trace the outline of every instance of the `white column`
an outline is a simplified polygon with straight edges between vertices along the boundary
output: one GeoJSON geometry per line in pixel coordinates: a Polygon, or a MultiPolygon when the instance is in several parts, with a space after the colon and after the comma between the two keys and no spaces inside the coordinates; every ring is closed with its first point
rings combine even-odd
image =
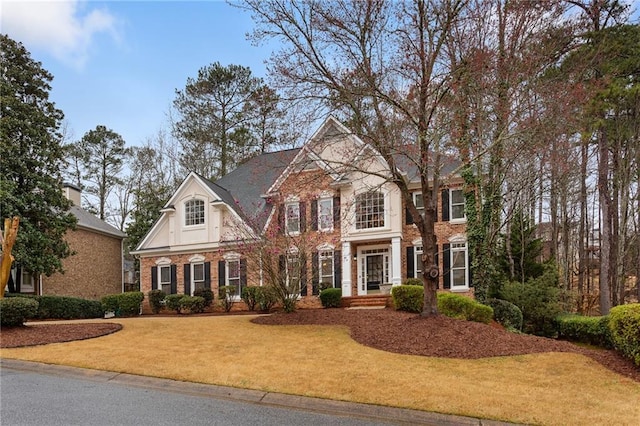
{"type": "Polygon", "coordinates": [[[352,256],[351,251],[351,244],[348,242],[343,242],[342,245],[342,297],[350,297],[352,294],[352,287],[351,278],[352,274],[351,267],[351,260],[352,256]]]}
{"type": "Polygon", "coordinates": [[[391,279],[393,286],[400,285],[402,280],[401,275],[401,237],[393,237],[391,247],[392,279],[391,279]]]}

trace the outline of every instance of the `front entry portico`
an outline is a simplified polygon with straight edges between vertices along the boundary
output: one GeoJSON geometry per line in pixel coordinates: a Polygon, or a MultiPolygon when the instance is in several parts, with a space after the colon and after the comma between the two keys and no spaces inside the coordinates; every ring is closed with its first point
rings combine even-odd
{"type": "Polygon", "coordinates": [[[366,246],[358,248],[357,261],[358,295],[363,295],[379,293],[380,285],[391,281],[389,279],[391,266],[390,261],[390,251],[389,246],[366,246]]]}

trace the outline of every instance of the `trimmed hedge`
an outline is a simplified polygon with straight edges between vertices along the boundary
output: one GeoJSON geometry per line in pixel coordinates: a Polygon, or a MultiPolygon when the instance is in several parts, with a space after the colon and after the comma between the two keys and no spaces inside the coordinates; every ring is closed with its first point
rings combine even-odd
{"type": "Polygon", "coordinates": [[[423,282],[421,279],[417,278],[409,278],[401,285],[412,285],[419,286],[423,287],[423,282]]]}
{"type": "Polygon", "coordinates": [[[630,358],[636,365],[640,366],[640,303],[635,304],[621,305],[611,309],[609,317],[609,325],[612,343],[615,349],[622,353],[626,357],[630,358]]]}
{"type": "Polygon", "coordinates": [[[609,316],[588,317],[575,314],[564,314],[557,317],[555,320],[558,333],[558,338],[578,342],[594,345],[606,348],[612,348],[611,337],[611,333],[609,327],[609,316]]]}
{"type": "Polygon", "coordinates": [[[260,311],[270,311],[275,304],[277,300],[277,296],[275,291],[272,287],[268,286],[257,287],[256,301],[260,311]]]}
{"type": "Polygon", "coordinates": [[[128,292],[104,296],[101,300],[104,312],[113,312],[117,317],[130,316],[135,316],[140,314],[141,304],[144,299],[144,293],[137,291],[139,292],[128,292]]]}
{"type": "Polygon", "coordinates": [[[393,302],[396,310],[398,310],[419,313],[422,311],[423,307],[424,290],[422,286],[411,285],[392,286],[391,293],[393,302]]]}
{"type": "Polygon", "coordinates": [[[259,287],[249,286],[242,289],[241,297],[244,302],[247,306],[250,311],[254,311],[257,303],[257,296],[259,287]]]}
{"type": "Polygon", "coordinates": [[[157,314],[161,311],[166,294],[161,289],[156,289],[148,292],[148,296],[149,302],[152,312],[152,313],[157,314]]]}
{"type": "Polygon", "coordinates": [[[206,302],[204,298],[200,296],[192,296],[184,295],[179,301],[180,312],[184,313],[188,311],[188,313],[201,313],[205,310],[206,302]]]}
{"type": "Polygon", "coordinates": [[[494,319],[506,328],[520,331],[522,329],[523,321],[523,314],[519,307],[508,301],[500,299],[489,299],[486,304],[494,309],[494,319]]]}
{"type": "Polygon", "coordinates": [[[341,304],[342,292],[340,288],[330,288],[322,290],[319,294],[319,297],[323,307],[326,308],[335,308],[340,307],[341,304]]]}
{"type": "Polygon", "coordinates": [[[450,317],[489,324],[493,318],[494,313],[492,307],[481,304],[476,301],[464,296],[452,293],[438,293],[437,303],[439,312],[450,317]]]}
{"type": "Polygon", "coordinates": [[[167,309],[177,311],[175,312],[180,313],[180,303],[181,299],[185,296],[182,294],[170,294],[165,297],[165,306],[167,309]]]}
{"type": "Polygon", "coordinates": [[[27,298],[32,299],[38,302],[38,309],[33,319],[83,319],[100,318],[104,317],[104,312],[100,301],[83,299],[74,297],[47,295],[39,296],[13,294],[7,295],[11,298],[27,298]]]}
{"type": "Polygon", "coordinates": [[[20,326],[24,325],[25,321],[35,317],[38,309],[38,303],[34,298],[13,297],[0,299],[0,326],[20,326]]]}
{"type": "Polygon", "coordinates": [[[201,288],[203,289],[198,289],[194,290],[194,296],[198,296],[203,298],[204,300],[204,304],[205,308],[206,308],[212,305],[214,299],[214,295],[213,291],[209,288],[201,288]]]}

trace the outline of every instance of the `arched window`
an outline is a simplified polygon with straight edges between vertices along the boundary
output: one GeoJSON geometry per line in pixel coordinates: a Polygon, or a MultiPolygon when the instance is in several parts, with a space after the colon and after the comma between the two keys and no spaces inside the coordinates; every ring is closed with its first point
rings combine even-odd
{"type": "Polygon", "coordinates": [[[193,199],[185,202],[185,226],[199,225],[204,224],[205,220],[204,211],[204,201],[197,199],[193,199]]]}
{"type": "Polygon", "coordinates": [[[356,196],[356,222],[355,220],[356,229],[380,228],[385,226],[384,197],[383,193],[379,191],[369,191],[356,196]]]}

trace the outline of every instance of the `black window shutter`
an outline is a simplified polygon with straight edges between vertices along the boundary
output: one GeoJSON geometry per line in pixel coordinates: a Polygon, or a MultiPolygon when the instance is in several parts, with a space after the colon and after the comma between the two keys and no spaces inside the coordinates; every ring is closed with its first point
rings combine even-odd
{"type": "Polygon", "coordinates": [[[443,244],[443,289],[450,289],[451,287],[450,259],[450,244],[446,243],[447,244],[443,244]]]}
{"type": "Polygon", "coordinates": [[[237,295],[241,296],[242,294],[242,289],[244,289],[247,285],[247,268],[246,259],[240,259],[240,289],[238,289],[238,291],[237,295]]]}
{"type": "Polygon", "coordinates": [[[300,224],[300,232],[305,232],[306,230],[306,203],[304,202],[300,202],[299,204],[300,224]]]}
{"type": "Polygon", "coordinates": [[[204,265],[204,288],[209,289],[211,289],[211,266],[210,262],[205,262],[204,265]]]}
{"type": "Polygon", "coordinates": [[[473,287],[472,272],[471,267],[472,257],[471,252],[467,245],[467,270],[469,287],[473,287]]]}
{"type": "Polygon", "coordinates": [[[442,221],[449,221],[449,190],[444,188],[441,192],[442,204],[442,221]]]}
{"type": "Polygon", "coordinates": [[[310,217],[311,223],[310,221],[311,230],[316,231],[318,230],[318,201],[319,200],[315,199],[311,201],[311,219],[310,217]]]}
{"type": "Polygon", "coordinates": [[[191,285],[190,279],[190,275],[191,265],[189,264],[184,264],[184,269],[183,267],[184,273],[184,294],[187,295],[191,295],[191,290],[190,283],[191,285]]]}
{"type": "Polygon", "coordinates": [[[341,223],[341,212],[340,201],[340,197],[334,197],[333,200],[333,219],[334,229],[340,229],[341,223]]]}
{"type": "Polygon", "coordinates": [[[408,208],[405,208],[405,224],[409,225],[414,223],[413,217],[412,216],[408,208]]]}
{"type": "Polygon", "coordinates": [[[437,200],[433,200],[434,208],[434,222],[438,222],[438,213],[437,204],[437,200]]]}
{"type": "Polygon", "coordinates": [[[218,291],[220,291],[220,288],[224,287],[226,284],[226,275],[225,271],[226,263],[224,260],[220,260],[219,262],[218,260],[218,291]]]}
{"type": "Polygon", "coordinates": [[[151,286],[152,290],[154,290],[158,289],[158,268],[157,266],[153,266],[152,268],[151,266],[151,286]]]}
{"type": "Polygon", "coordinates": [[[312,295],[319,295],[319,253],[315,251],[312,255],[312,295]]]}
{"type": "Polygon", "coordinates": [[[415,276],[414,251],[414,247],[409,245],[406,249],[407,263],[407,278],[416,278],[415,276]]]}
{"type": "Polygon", "coordinates": [[[279,204],[277,213],[278,215],[278,228],[279,226],[278,232],[282,234],[286,233],[285,232],[285,208],[284,204],[279,204]]]}
{"type": "Polygon", "coordinates": [[[301,257],[300,260],[301,264],[300,265],[300,291],[301,296],[306,296],[307,294],[307,268],[306,257],[301,257]]]}
{"type": "Polygon", "coordinates": [[[170,266],[171,278],[171,294],[177,294],[177,267],[176,265],[172,265],[170,266]]]}
{"type": "Polygon", "coordinates": [[[340,250],[334,250],[334,257],[333,261],[334,265],[334,288],[341,288],[342,272],[342,256],[340,250]]]}

